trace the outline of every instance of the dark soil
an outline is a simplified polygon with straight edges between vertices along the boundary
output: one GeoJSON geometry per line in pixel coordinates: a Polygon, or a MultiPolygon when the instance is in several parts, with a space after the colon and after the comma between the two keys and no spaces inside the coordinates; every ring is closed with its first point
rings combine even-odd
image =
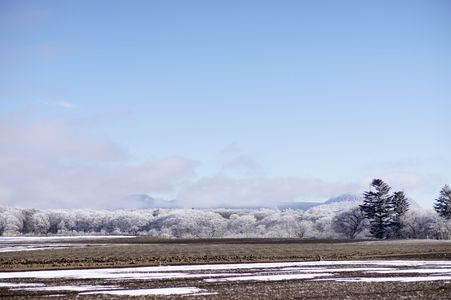
{"type": "MultiPolygon", "coordinates": [[[[172,240],[162,240],[140,237],[131,239],[85,241],[81,243],[89,243],[88,247],[50,250],[0,253],[0,271],[6,271],[130,266],[182,264],[299,261],[330,260],[410,259],[423,260],[451,260],[451,241],[358,241],[262,239],[172,240]]],[[[378,283],[295,280],[272,282],[208,282],[192,279],[143,280],[120,281],[122,287],[128,289],[194,286],[208,291],[209,295],[159,296],[136,297],[104,295],[81,295],[76,292],[64,291],[29,291],[0,288],[0,299],[40,299],[50,296],[54,299],[184,299],[191,297],[197,299],[451,299],[451,281],[399,282],[388,282],[378,283]]],[[[101,279],[77,280],[44,278],[45,285],[99,285],[112,284],[101,279]]],[[[16,279],[9,282],[34,282],[34,279],[16,279]]],[[[65,244],[81,242],[65,242],[65,244]]]]}
{"type": "Polygon", "coordinates": [[[150,238],[141,237],[129,239],[105,240],[89,241],[89,246],[82,248],[74,248],[0,253],[0,271],[47,269],[106,267],[154,265],[250,262],[333,260],[397,259],[418,259],[451,260],[451,241],[357,241],[315,240],[281,239],[223,239],[207,240],[203,239],[177,240],[158,240],[150,238]]]}

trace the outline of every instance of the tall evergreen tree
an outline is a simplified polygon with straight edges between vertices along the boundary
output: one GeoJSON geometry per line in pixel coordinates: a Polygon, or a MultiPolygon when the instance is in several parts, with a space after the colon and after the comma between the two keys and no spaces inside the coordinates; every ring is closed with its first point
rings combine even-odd
{"type": "Polygon", "coordinates": [[[392,203],[392,197],[389,193],[391,188],[381,179],[373,179],[371,186],[375,189],[364,193],[364,203],[360,207],[363,212],[370,222],[370,233],[375,237],[379,239],[388,238],[390,234],[390,230],[392,223],[393,208],[392,203]]]}
{"type": "Polygon", "coordinates": [[[442,217],[448,220],[451,219],[451,191],[450,186],[446,185],[441,189],[439,198],[437,198],[435,203],[434,206],[435,211],[442,217]]]}
{"type": "Polygon", "coordinates": [[[391,231],[391,237],[396,238],[401,238],[401,230],[403,226],[403,218],[405,214],[408,210],[410,205],[406,196],[403,191],[399,191],[394,193],[391,199],[393,211],[393,214],[391,224],[392,233],[391,231]]]}

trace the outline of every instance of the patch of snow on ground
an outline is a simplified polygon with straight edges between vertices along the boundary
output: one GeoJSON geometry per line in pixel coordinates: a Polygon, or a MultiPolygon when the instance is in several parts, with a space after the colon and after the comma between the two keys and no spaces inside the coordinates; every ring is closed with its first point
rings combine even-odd
{"type": "Polygon", "coordinates": [[[80,244],[50,244],[52,245],[44,244],[32,244],[28,245],[14,245],[0,246],[0,253],[11,252],[29,251],[44,250],[64,249],[67,248],[80,248],[85,247],[88,245],[80,244]]]}
{"type": "Polygon", "coordinates": [[[404,282],[451,280],[451,261],[406,261],[398,260],[388,261],[379,260],[375,261],[330,261],[257,263],[188,265],[141,267],[56,270],[17,272],[0,272],[0,279],[35,279],[38,283],[0,283],[0,288],[5,287],[14,290],[53,291],[76,291],[83,295],[92,294],[124,295],[133,296],[189,294],[198,295],[202,293],[209,294],[211,292],[193,287],[181,288],[177,287],[160,289],[135,289],[127,290],[125,286],[107,285],[103,286],[85,285],[81,284],[80,280],[92,279],[111,280],[115,283],[132,283],[136,280],[172,280],[188,278],[197,279],[204,284],[208,283],[223,282],[273,281],[294,280],[299,280],[359,282],[387,282],[391,281],[404,282]],[[72,280],[68,285],[62,286],[43,285],[49,280],[62,279],[72,280]],[[386,274],[391,274],[388,278],[386,274]]]}
{"type": "Polygon", "coordinates": [[[145,289],[132,289],[124,290],[102,291],[88,292],[80,293],[80,295],[104,294],[112,295],[129,296],[137,296],[160,295],[179,295],[192,294],[201,293],[205,295],[206,289],[201,289],[194,287],[175,287],[173,288],[167,288],[145,289]]]}
{"type": "Polygon", "coordinates": [[[79,292],[94,291],[117,289],[120,287],[116,286],[103,286],[87,285],[73,286],[65,285],[63,286],[47,286],[25,287],[19,287],[11,289],[13,290],[17,290],[38,291],[77,291],[79,292]]]}
{"type": "Polygon", "coordinates": [[[226,282],[235,281],[273,281],[292,280],[307,279],[311,279],[319,277],[329,276],[333,276],[335,274],[327,273],[318,273],[314,274],[293,274],[271,275],[258,275],[244,276],[230,277],[215,279],[204,279],[205,282],[223,282],[228,281],[226,282]]]}
{"type": "Polygon", "coordinates": [[[99,239],[134,238],[135,236],[123,236],[116,235],[118,236],[29,236],[7,237],[0,237],[0,253],[9,252],[31,251],[42,250],[49,250],[65,248],[78,248],[90,246],[87,244],[54,244],[54,242],[86,241],[99,239]]]}
{"type": "Polygon", "coordinates": [[[36,283],[14,283],[4,282],[0,282],[0,288],[4,287],[8,288],[13,287],[13,288],[22,287],[31,287],[44,286],[44,284],[36,283]]]}
{"type": "Polygon", "coordinates": [[[451,269],[447,268],[421,268],[417,269],[413,269],[393,270],[377,270],[371,273],[393,274],[414,273],[427,273],[425,274],[432,273],[451,273],[451,269]]]}
{"type": "MultiPolygon", "coordinates": [[[[160,272],[156,273],[136,272],[129,272],[128,268],[123,268],[121,269],[110,269],[114,272],[109,272],[110,270],[106,269],[66,270],[44,271],[16,272],[10,272],[0,273],[0,279],[23,278],[50,279],[62,278],[71,279],[146,279],[150,280],[163,279],[201,278],[213,277],[234,276],[243,275],[243,273],[199,273],[195,274],[183,273],[170,273],[160,272]]],[[[245,275],[250,275],[247,272],[245,275]]]]}
{"type": "Polygon", "coordinates": [[[376,271],[382,270],[387,272],[392,270],[396,270],[393,268],[387,268],[381,267],[377,268],[367,267],[356,267],[352,268],[286,268],[278,269],[282,271],[287,271],[291,272],[295,271],[309,273],[333,272],[359,272],[366,271],[370,272],[373,271],[378,272],[376,271]]]}
{"type": "Polygon", "coordinates": [[[444,267],[442,268],[433,268],[442,273],[448,271],[451,266],[451,261],[320,261],[318,262],[296,262],[274,263],[255,263],[233,264],[219,264],[164,266],[148,267],[110,268],[88,269],[58,270],[18,272],[0,272],[0,279],[23,278],[62,278],[85,279],[122,279],[126,278],[135,279],[164,279],[174,277],[181,278],[185,276],[222,276],[222,274],[213,274],[203,273],[204,275],[184,273],[191,271],[232,270],[243,270],[264,269],[264,271],[281,272],[280,268],[297,267],[302,267],[299,269],[294,269],[293,272],[299,272],[303,274],[314,273],[324,273],[345,272],[364,271],[371,272],[382,271],[387,272],[392,270],[396,267],[411,267],[415,270],[423,270],[419,267],[428,266],[444,267]],[[367,267],[335,268],[327,268],[327,266],[348,266],[346,265],[381,266],[378,268],[367,267]],[[323,266],[320,269],[316,268],[306,268],[306,266],[323,266]]]}
{"type": "Polygon", "coordinates": [[[106,239],[129,238],[133,238],[136,236],[114,235],[103,236],[101,235],[95,236],[89,236],[26,236],[4,237],[0,237],[0,243],[5,243],[28,242],[42,242],[72,240],[85,240],[102,239],[106,239]]]}
{"type": "Polygon", "coordinates": [[[413,282],[430,281],[434,281],[451,280],[451,276],[422,276],[418,277],[369,277],[347,278],[340,278],[324,279],[329,281],[350,282],[413,282]]]}

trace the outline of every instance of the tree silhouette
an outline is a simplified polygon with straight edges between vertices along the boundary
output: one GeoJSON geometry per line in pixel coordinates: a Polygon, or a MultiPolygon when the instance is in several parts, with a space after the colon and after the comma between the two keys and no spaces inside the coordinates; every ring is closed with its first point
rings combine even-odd
{"type": "Polygon", "coordinates": [[[434,206],[435,211],[442,217],[448,220],[451,219],[451,191],[450,186],[446,185],[441,189],[439,198],[437,198],[435,203],[434,206]]]}
{"type": "Polygon", "coordinates": [[[381,179],[374,179],[371,184],[374,191],[372,190],[364,192],[364,203],[360,207],[363,212],[370,222],[370,233],[375,237],[379,239],[388,238],[390,234],[390,229],[392,225],[394,211],[393,210],[392,197],[389,193],[391,188],[381,179]]]}

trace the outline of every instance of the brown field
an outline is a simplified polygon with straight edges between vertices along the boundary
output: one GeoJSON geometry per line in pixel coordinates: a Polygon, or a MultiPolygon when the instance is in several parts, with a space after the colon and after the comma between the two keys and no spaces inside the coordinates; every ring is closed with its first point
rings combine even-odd
{"type": "MultiPolygon", "coordinates": [[[[130,297],[107,295],[79,295],[75,292],[45,292],[11,291],[0,288],[0,295],[2,299],[50,299],[70,299],[188,299],[210,299],[214,300],[221,299],[425,299],[429,300],[436,299],[451,299],[451,284],[447,282],[427,282],[405,283],[394,282],[374,283],[319,282],[299,281],[264,282],[228,283],[204,284],[194,280],[169,280],[165,282],[159,282],[158,285],[143,281],[135,282],[131,285],[122,284],[130,288],[159,288],[167,286],[191,286],[195,285],[200,288],[205,288],[218,294],[205,295],[141,296],[130,297]]],[[[71,282],[57,281],[51,282],[59,285],[71,282]]]]}
{"type": "MultiPolygon", "coordinates": [[[[299,261],[326,260],[395,259],[424,259],[451,260],[451,241],[356,241],[317,240],[275,239],[224,239],[208,240],[198,239],[176,240],[158,240],[150,238],[141,237],[125,240],[101,240],[89,241],[89,246],[82,248],[60,249],[52,250],[0,253],[0,270],[5,271],[55,268],[60,269],[65,268],[152,265],[249,262],[299,261]]],[[[87,243],[76,241],[64,243],[87,243]]]]}
{"type": "MultiPolygon", "coordinates": [[[[0,272],[9,271],[55,269],[139,266],[215,263],[264,262],[293,261],[342,260],[391,260],[395,259],[436,260],[451,260],[451,241],[358,241],[259,239],[179,240],[161,240],[142,237],[131,239],[89,241],[85,248],[76,248],[36,251],[0,253],[0,272]]],[[[449,281],[392,282],[374,283],[295,280],[272,282],[206,282],[187,278],[153,281],[145,280],[123,281],[122,286],[129,288],[152,288],[193,286],[206,289],[218,294],[190,296],[196,299],[373,299],[451,299],[451,285],[449,281]]],[[[46,292],[15,291],[0,287],[0,296],[5,299],[33,299],[51,295],[66,299],[123,299],[124,297],[105,295],[80,296],[75,292],[46,292]]],[[[62,279],[49,280],[45,283],[58,285],[73,284],[70,280],[62,279]]],[[[104,284],[103,280],[87,279],[76,284],[104,284]]],[[[186,296],[165,296],[172,299],[186,299],[186,296]]],[[[133,297],[133,299],[152,299],[156,297],[133,297]]],[[[33,282],[33,280],[23,280],[20,282],[33,282]]],[[[70,242],[84,244],[87,242],[70,242]]]]}

